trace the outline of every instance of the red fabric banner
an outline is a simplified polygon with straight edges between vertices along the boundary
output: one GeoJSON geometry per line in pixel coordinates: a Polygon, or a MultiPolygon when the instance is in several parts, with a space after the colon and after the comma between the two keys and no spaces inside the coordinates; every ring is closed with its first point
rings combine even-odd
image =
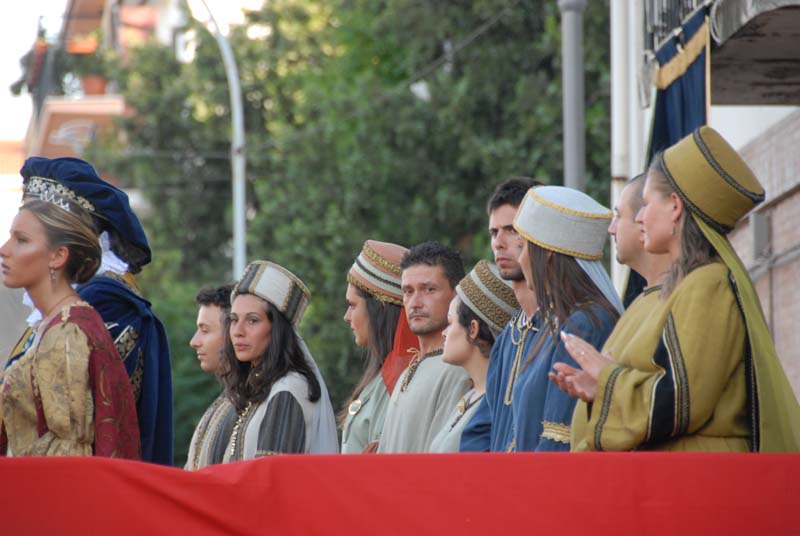
{"type": "Polygon", "coordinates": [[[194,473],[131,461],[95,458],[21,458],[0,460],[0,498],[3,514],[0,525],[3,534],[173,534],[179,536],[213,534],[430,534],[485,535],[502,533],[581,534],[800,534],[800,455],[752,454],[593,453],[589,454],[500,454],[320,456],[280,456],[208,468],[194,473]]]}

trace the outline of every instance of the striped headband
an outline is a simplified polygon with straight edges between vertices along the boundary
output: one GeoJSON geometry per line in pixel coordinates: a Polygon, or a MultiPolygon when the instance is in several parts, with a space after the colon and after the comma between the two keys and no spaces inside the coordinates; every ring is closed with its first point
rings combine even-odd
{"type": "Polygon", "coordinates": [[[302,318],[311,298],[310,292],[302,281],[288,270],[277,264],[268,261],[259,260],[249,263],[242,277],[233,290],[232,297],[243,294],[252,294],[265,300],[277,308],[289,321],[296,328],[302,318]]]}
{"type": "Polygon", "coordinates": [[[367,240],[364,244],[361,252],[348,272],[347,281],[351,284],[381,301],[402,306],[401,275],[400,261],[408,250],[404,247],[391,243],[367,240]]]}
{"type": "Polygon", "coordinates": [[[488,325],[493,334],[497,337],[514,314],[520,307],[510,283],[502,279],[496,266],[483,259],[459,282],[456,288],[456,292],[462,302],[488,325]]]}

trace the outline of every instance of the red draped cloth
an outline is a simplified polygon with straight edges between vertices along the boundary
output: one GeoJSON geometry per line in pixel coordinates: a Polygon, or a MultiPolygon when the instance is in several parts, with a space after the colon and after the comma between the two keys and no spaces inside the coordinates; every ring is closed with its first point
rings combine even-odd
{"type": "Polygon", "coordinates": [[[0,502],[3,506],[2,534],[85,534],[89,533],[202,535],[209,534],[378,534],[485,535],[496,534],[636,534],[658,535],[719,534],[800,534],[800,455],[772,454],[645,453],[537,454],[386,455],[364,456],[274,456],[190,472],[137,462],[96,458],[30,458],[0,459],[0,502]]]}
{"type": "Polygon", "coordinates": [[[120,356],[108,330],[97,312],[91,307],[71,307],[70,321],[77,322],[88,338],[91,351],[89,361],[89,378],[93,396],[95,434],[94,455],[101,456],[140,460],[140,436],[132,385],[120,356]]]}
{"type": "Polygon", "coordinates": [[[402,372],[407,368],[414,356],[419,350],[419,340],[417,336],[412,333],[407,321],[405,308],[401,307],[399,318],[395,331],[393,347],[389,354],[386,356],[381,372],[385,386],[390,396],[393,392],[393,390],[402,372]]]}

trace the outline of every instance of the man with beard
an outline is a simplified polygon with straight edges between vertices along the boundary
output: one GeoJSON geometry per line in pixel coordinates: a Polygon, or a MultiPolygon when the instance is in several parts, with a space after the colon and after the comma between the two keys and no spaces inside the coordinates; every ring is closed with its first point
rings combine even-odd
{"type": "Polygon", "coordinates": [[[489,230],[494,259],[502,278],[511,282],[520,308],[496,340],[491,353],[486,381],[486,394],[462,433],[460,451],[465,452],[508,451],[513,449],[513,426],[512,411],[513,389],[523,363],[531,351],[539,335],[539,318],[535,293],[527,285],[518,260],[524,242],[513,227],[514,217],[528,190],[541,182],[525,177],[513,177],[498,185],[487,203],[487,211],[489,218],[489,230]]]}
{"type": "Polygon", "coordinates": [[[401,286],[404,306],[411,331],[418,336],[420,350],[397,382],[391,397],[378,453],[418,453],[428,451],[434,436],[444,425],[452,410],[470,387],[469,378],[463,368],[446,364],[442,361],[443,331],[446,326],[449,304],[455,295],[455,288],[465,274],[462,260],[458,252],[436,242],[426,242],[410,248],[401,261],[401,286]]]}

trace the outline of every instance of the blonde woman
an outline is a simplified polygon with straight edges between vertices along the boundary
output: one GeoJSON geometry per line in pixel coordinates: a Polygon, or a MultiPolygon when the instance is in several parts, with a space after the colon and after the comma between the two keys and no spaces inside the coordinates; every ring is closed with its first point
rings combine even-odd
{"type": "Polygon", "coordinates": [[[81,198],[68,190],[46,183],[53,188],[46,197],[52,201],[31,201],[22,207],[13,221],[9,239],[0,249],[3,276],[7,287],[26,289],[42,319],[36,328],[34,342],[24,355],[5,370],[2,376],[0,454],[18,456],[88,456],[92,455],[136,459],[140,456],[139,432],[132,388],[117,350],[100,316],[91,306],[80,300],[72,285],[88,281],[100,265],[101,249],[88,217],[80,205],[81,198]]]}
{"type": "Polygon", "coordinates": [[[797,451],[800,447],[800,409],[776,355],[753,285],[742,263],[725,236],[747,212],[764,199],[764,190],[742,159],[714,129],[702,127],[654,159],[644,187],[644,205],[636,217],[643,227],[644,248],[651,253],[669,255],[672,266],[644,315],[637,309],[626,313],[600,353],[575,336],[563,335],[567,349],[579,366],[558,364],[552,379],[573,396],[581,398],[573,420],[573,450],[778,451],[797,451]]]}

